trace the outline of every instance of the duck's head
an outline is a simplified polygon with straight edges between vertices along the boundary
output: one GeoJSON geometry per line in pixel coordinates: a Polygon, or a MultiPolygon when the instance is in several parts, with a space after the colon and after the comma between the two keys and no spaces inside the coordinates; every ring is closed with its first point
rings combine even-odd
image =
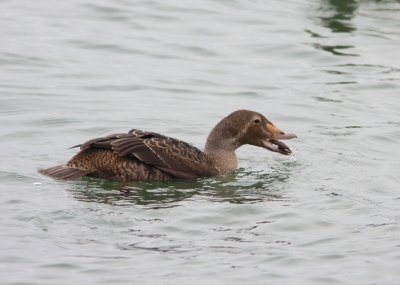
{"type": "Polygon", "coordinates": [[[224,146],[228,149],[230,145],[235,149],[245,144],[249,144],[267,149],[271,151],[287,155],[292,153],[290,149],[286,144],[280,141],[298,137],[292,133],[286,133],[278,128],[264,116],[260,113],[248,110],[239,110],[232,113],[220,121],[215,127],[210,134],[207,144],[214,142],[220,146],[224,146]]]}

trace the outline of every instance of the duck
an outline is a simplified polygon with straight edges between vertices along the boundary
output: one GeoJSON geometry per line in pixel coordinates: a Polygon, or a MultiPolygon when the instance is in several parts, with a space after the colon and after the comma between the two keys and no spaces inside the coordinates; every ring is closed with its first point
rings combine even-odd
{"type": "Polygon", "coordinates": [[[86,176],[121,181],[164,181],[174,179],[192,179],[222,175],[237,168],[237,159],[235,151],[243,145],[252,145],[285,155],[292,154],[291,149],[281,141],[296,138],[296,134],[284,132],[278,128],[262,114],[249,110],[236,110],[218,122],[209,134],[203,151],[186,142],[160,134],[137,129],[133,129],[126,133],[120,133],[92,139],[70,148],[80,148],[79,152],[75,155],[65,164],[38,170],[42,174],[56,179],[73,180],[86,176]]]}

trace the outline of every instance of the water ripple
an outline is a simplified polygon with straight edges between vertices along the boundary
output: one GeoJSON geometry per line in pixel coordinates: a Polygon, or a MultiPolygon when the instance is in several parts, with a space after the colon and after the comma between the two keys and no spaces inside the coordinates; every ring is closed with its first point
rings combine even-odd
{"type": "Polygon", "coordinates": [[[0,146],[2,150],[0,162],[0,250],[1,284],[72,284],[76,283],[139,284],[185,284],[189,282],[220,284],[398,284],[400,218],[398,180],[400,142],[398,41],[399,37],[398,13],[400,9],[399,1],[358,1],[354,0],[224,1],[52,1],[2,1],[0,13],[1,44],[0,49],[0,146]],[[242,107],[263,113],[282,130],[296,133],[299,138],[288,142],[296,158],[292,158],[255,147],[245,146],[237,150],[239,169],[222,177],[182,181],[122,183],[89,178],[72,181],[52,180],[37,173],[38,168],[65,163],[76,152],[67,148],[88,139],[137,127],[177,137],[201,147],[213,126],[225,115],[242,107]]]}

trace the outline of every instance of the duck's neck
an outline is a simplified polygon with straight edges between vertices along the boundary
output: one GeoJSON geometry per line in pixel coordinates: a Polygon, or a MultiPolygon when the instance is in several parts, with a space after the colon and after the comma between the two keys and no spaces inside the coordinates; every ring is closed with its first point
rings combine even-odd
{"type": "Polygon", "coordinates": [[[240,146],[237,141],[233,138],[228,138],[221,132],[217,129],[213,129],[209,136],[208,136],[204,151],[210,161],[220,174],[223,174],[237,167],[237,160],[235,150],[240,146]]]}

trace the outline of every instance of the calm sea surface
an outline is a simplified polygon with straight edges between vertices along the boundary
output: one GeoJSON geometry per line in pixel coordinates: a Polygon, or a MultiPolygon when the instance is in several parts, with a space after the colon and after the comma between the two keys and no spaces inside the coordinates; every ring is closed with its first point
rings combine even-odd
{"type": "Polygon", "coordinates": [[[44,1],[1,0],[0,8],[0,284],[230,284],[400,284],[400,1],[311,0],[231,1],[154,1],[102,0],[44,1]],[[77,151],[66,148],[91,138],[136,128],[158,132],[184,140],[202,148],[209,131],[225,115],[242,108],[260,111],[283,130],[296,133],[300,138],[287,142],[294,151],[293,158],[246,145],[238,151],[239,170],[222,177],[162,183],[133,183],[134,191],[122,193],[120,183],[86,178],[76,181],[56,181],[38,174],[36,169],[64,163],[77,151]]]}

